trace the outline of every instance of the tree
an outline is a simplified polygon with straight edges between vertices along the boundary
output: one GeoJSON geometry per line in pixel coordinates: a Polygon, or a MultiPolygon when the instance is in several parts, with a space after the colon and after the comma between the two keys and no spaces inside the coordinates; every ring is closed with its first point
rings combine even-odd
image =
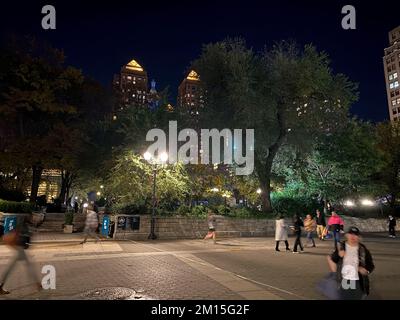
{"type": "Polygon", "coordinates": [[[307,45],[301,50],[292,42],[281,42],[270,49],[266,48],[261,54],[254,54],[241,39],[229,39],[222,42],[206,45],[203,49],[201,56],[193,63],[193,67],[199,74],[207,96],[205,112],[202,118],[204,124],[211,124],[217,127],[255,128],[255,168],[262,190],[263,211],[271,211],[271,173],[274,160],[281,147],[285,144],[302,144],[306,141],[312,142],[315,135],[335,131],[346,119],[349,107],[356,98],[356,86],[343,75],[332,73],[327,55],[319,52],[311,45],[307,45]]]}
{"type": "Polygon", "coordinates": [[[286,147],[281,150],[274,165],[273,172],[284,176],[287,183],[303,186],[302,192],[309,196],[323,200],[326,205],[326,200],[341,200],[349,195],[356,196],[378,194],[380,186],[372,180],[381,165],[380,156],[376,149],[375,129],[373,125],[352,118],[347,122],[345,127],[334,133],[318,137],[311,150],[294,149],[293,147],[286,147]]]}
{"type": "Polygon", "coordinates": [[[30,167],[32,171],[31,196],[30,201],[35,202],[42,172],[46,165],[51,163],[55,160],[52,142],[58,127],[62,124],[65,117],[76,112],[76,108],[70,102],[70,93],[74,86],[80,85],[82,78],[80,71],[74,68],[64,66],[64,56],[62,52],[47,45],[39,43],[34,39],[29,39],[21,44],[16,41],[8,48],[1,52],[1,61],[7,61],[7,64],[3,62],[0,77],[3,81],[0,99],[0,114],[6,122],[10,132],[10,138],[1,151],[3,166],[12,163],[21,171],[30,167]]]}
{"type": "MultiPolygon", "coordinates": [[[[129,204],[143,204],[148,205],[151,203],[153,186],[153,166],[149,164],[140,156],[135,154],[131,151],[127,151],[123,156],[119,157],[108,178],[106,183],[108,196],[114,198],[114,204],[125,206],[129,204]]],[[[158,168],[157,173],[156,198],[160,206],[168,207],[173,201],[184,201],[189,191],[190,180],[182,165],[178,164],[174,165],[170,165],[158,168]]]]}

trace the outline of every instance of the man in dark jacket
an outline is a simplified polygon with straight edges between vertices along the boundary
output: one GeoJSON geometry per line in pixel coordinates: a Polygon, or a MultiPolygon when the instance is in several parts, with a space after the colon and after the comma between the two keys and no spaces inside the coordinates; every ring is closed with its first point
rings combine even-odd
{"type": "Polygon", "coordinates": [[[339,286],[340,298],[344,300],[357,300],[364,299],[369,293],[369,275],[375,268],[372,257],[368,249],[360,241],[360,233],[359,229],[355,227],[351,227],[346,235],[346,241],[339,243],[336,249],[328,258],[328,263],[332,272],[336,273],[336,278],[339,286]]]}
{"type": "Polygon", "coordinates": [[[396,237],[395,234],[396,221],[395,217],[394,217],[391,215],[389,215],[388,223],[389,231],[389,237],[395,238],[396,237]]]}
{"type": "Polygon", "coordinates": [[[304,227],[304,224],[301,218],[298,214],[295,214],[294,217],[293,222],[294,220],[294,225],[291,227],[294,232],[296,236],[295,242],[294,245],[293,253],[300,253],[297,251],[297,247],[300,246],[301,251],[304,251],[304,249],[301,242],[301,228],[304,227]]]}

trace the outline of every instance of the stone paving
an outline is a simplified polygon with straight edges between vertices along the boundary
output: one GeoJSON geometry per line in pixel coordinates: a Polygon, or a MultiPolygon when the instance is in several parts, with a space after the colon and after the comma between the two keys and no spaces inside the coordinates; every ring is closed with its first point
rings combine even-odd
{"type": "MultiPolygon", "coordinates": [[[[275,253],[274,248],[274,240],[270,238],[246,238],[222,239],[216,244],[199,240],[151,241],[103,241],[99,243],[90,242],[83,245],[79,245],[80,237],[58,239],[55,235],[54,239],[43,239],[34,243],[27,253],[35,264],[39,276],[41,266],[49,264],[55,267],[57,274],[56,289],[36,291],[33,279],[29,279],[24,264],[19,262],[5,286],[12,294],[0,296],[0,299],[88,299],[102,298],[95,295],[110,295],[109,299],[127,299],[133,291],[132,299],[206,299],[210,300],[227,299],[243,300],[248,299],[324,299],[315,289],[315,284],[327,273],[326,256],[332,249],[332,241],[317,242],[317,248],[307,248],[305,253],[297,255],[285,252],[275,253]]],[[[400,239],[388,239],[381,235],[375,235],[364,240],[372,252],[377,268],[370,278],[373,290],[371,297],[377,299],[400,299],[400,239]]],[[[13,252],[10,248],[0,245],[0,273],[4,269],[13,252]]]]}

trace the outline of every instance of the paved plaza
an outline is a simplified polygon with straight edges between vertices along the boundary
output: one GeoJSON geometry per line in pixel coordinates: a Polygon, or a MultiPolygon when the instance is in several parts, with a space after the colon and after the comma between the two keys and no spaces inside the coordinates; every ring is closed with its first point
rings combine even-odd
{"type": "MultiPolygon", "coordinates": [[[[24,264],[20,261],[4,287],[12,293],[0,299],[110,299],[114,296],[109,292],[117,292],[116,297],[122,299],[203,299],[213,300],[224,299],[230,300],[261,299],[275,300],[288,299],[325,299],[315,289],[317,283],[328,271],[326,257],[333,247],[333,241],[317,241],[317,248],[305,248],[305,253],[297,254],[283,251],[274,252],[274,238],[233,238],[221,239],[215,244],[201,240],[139,241],[103,241],[99,243],[89,242],[83,245],[79,244],[82,235],[50,235],[37,235],[33,240],[32,246],[27,252],[36,266],[38,275],[43,265],[53,265],[56,271],[56,289],[37,291],[33,280],[29,279],[24,264]]],[[[371,251],[377,269],[371,276],[371,294],[369,299],[400,299],[400,239],[391,239],[382,234],[369,234],[364,237],[363,241],[371,251]]],[[[10,248],[0,244],[0,272],[2,272],[13,253],[10,248]]],[[[292,237],[289,242],[293,243],[292,237]]]]}

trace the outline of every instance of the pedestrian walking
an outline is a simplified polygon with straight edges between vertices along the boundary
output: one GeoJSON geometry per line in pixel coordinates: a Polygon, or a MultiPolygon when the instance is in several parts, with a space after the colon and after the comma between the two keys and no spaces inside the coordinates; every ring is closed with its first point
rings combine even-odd
{"type": "Polygon", "coordinates": [[[313,233],[315,232],[316,228],[316,222],[309,213],[306,217],[306,218],[304,221],[304,228],[307,233],[307,242],[306,246],[308,246],[312,243],[312,247],[316,247],[315,242],[313,238],[313,233]]]}
{"type": "Polygon", "coordinates": [[[276,219],[275,238],[276,244],[275,251],[280,252],[279,247],[279,245],[280,241],[284,241],[286,246],[286,251],[290,251],[288,240],[288,237],[287,226],[283,215],[281,215],[276,219]]]}
{"type": "Polygon", "coordinates": [[[396,221],[395,217],[391,215],[389,215],[388,220],[389,233],[389,237],[394,238],[396,237],[395,233],[396,221]]]}
{"type": "Polygon", "coordinates": [[[370,291],[369,282],[369,275],[375,268],[371,254],[364,244],[360,243],[360,230],[356,227],[351,227],[345,235],[346,239],[344,242],[340,242],[338,246],[332,254],[328,258],[328,264],[331,272],[335,274],[338,285],[339,299],[348,300],[359,300],[364,299],[368,296],[370,291]]]}
{"type": "Polygon", "coordinates": [[[205,240],[212,238],[215,245],[216,243],[216,218],[212,211],[210,210],[209,209],[207,218],[208,228],[208,232],[204,239],[205,240]]]}
{"type": "Polygon", "coordinates": [[[332,215],[329,219],[328,222],[329,230],[333,232],[334,246],[334,248],[335,250],[337,245],[340,241],[340,233],[342,233],[344,228],[344,223],[342,219],[339,215],[337,215],[336,211],[332,211],[332,215]]]}
{"type": "Polygon", "coordinates": [[[96,243],[100,240],[97,234],[96,235],[96,231],[98,227],[98,218],[97,214],[93,209],[93,205],[91,204],[87,207],[87,211],[86,218],[84,232],[85,233],[85,237],[83,241],[79,244],[83,244],[86,243],[87,239],[89,236],[93,238],[94,238],[96,243]]]}
{"type": "Polygon", "coordinates": [[[30,235],[28,223],[28,219],[24,217],[20,224],[17,226],[16,230],[10,232],[4,235],[3,239],[6,244],[15,250],[15,256],[11,260],[0,279],[0,296],[11,293],[3,288],[7,280],[14,268],[18,261],[24,261],[26,264],[28,275],[35,281],[37,289],[41,290],[42,286],[34,267],[25,252],[28,247],[29,249],[30,235]]]}
{"type": "Polygon", "coordinates": [[[324,240],[325,236],[325,232],[326,224],[325,217],[317,208],[316,213],[317,235],[320,240],[324,240]]]}
{"type": "Polygon", "coordinates": [[[299,253],[297,250],[298,246],[300,246],[301,251],[304,251],[304,249],[301,242],[301,229],[304,225],[302,220],[298,214],[295,214],[294,217],[294,225],[291,227],[296,237],[294,245],[293,253],[299,253]]]}

